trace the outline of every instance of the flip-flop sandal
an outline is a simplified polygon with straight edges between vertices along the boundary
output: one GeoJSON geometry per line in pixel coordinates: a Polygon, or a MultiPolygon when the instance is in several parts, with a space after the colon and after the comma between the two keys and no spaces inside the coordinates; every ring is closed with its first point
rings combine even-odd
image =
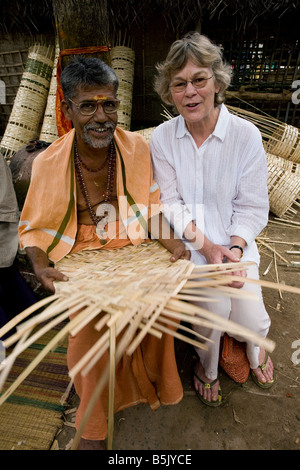
{"type": "MultiPolygon", "coordinates": [[[[271,381],[264,383],[260,382],[253,371],[252,369],[251,372],[251,376],[256,385],[260,387],[260,388],[267,389],[272,387],[275,381],[275,374],[273,369],[273,378],[271,381]]],[[[263,372],[266,366],[269,355],[266,351],[265,358],[262,364],[260,365],[259,366],[262,372],[263,372]]]]}
{"type": "MultiPolygon", "coordinates": [[[[208,406],[213,407],[217,407],[221,405],[222,401],[222,395],[221,388],[219,385],[218,390],[218,399],[213,401],[209,401],[205,399],[204,398],[195,388],[195,391],[197,396],[200,400],[201,401],[208,406]]],[[[198,376],[195,372],[193,372],[194,376],[204,385],[204,387],[209,389],[219,380],[218,377],[213,381],[211,383],[207,383],[205,382],[201,379],[198,376]]]]}

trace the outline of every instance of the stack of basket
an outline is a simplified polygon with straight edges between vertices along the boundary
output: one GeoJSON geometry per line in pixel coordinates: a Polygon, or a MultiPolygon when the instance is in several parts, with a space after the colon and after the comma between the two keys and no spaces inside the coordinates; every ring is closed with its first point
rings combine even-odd
{"type": "Polygon", "coordinates": [[[38,137],[47,99],[53,67],[54,55],[54,50],[53,46],[44,46],[37,44],[29,48],[28,56],[25,68],[8,122],[1,143],[1,151],[5,158],[9,161],[14,154],[31,140],[38,137]]]}
{"type": "Polygon", "coordinates": [[[57,81],[57,63],[60,51],[57,44],[55,52],[55,56],[52,74],[45,113],[43,122],[40,134],[40,140],[42,140],[51,143],[55,141],[58,137],[58,133],[56,119],[56,103],[57,81]]]}
{"type": "Polygon", "coordinates": [[[228,106],[229,111],[248,120],[257,126],[262,135],[267,156],[268,170],[268,186],[270,209],[276,216],[290,218],[295,216],[297,212],[296,207],[300,206],[299,202],[300,196],[300,132],[298,128],[281,122],[269,116],[264,116],[238,108],[228,106]]]}

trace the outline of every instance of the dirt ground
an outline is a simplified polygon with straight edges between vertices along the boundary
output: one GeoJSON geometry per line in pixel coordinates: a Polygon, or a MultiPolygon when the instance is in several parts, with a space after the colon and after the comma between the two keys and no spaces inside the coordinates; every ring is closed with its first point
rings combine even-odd
{"type": "MultiPolygon", "coordinates": [[[[300,295],[263,287],[265,304],[272,321],[269,337],[276,342],[276,348],[272,354],[277,380],[272,389],[264,390],[257,387],[249,376],[245,384],[241,385],[234,382],[220,369],[220,379],[223,395],[223,404],[218,408],[209,408],[202,404],[197,397],[192,386],[191,374],[195,356],[192,348],[181,342],[176,342],[178,364],[184,388],[184,399],[177,405],[159,408],[155,413],[146,405],[140,405],[120,412],[115,415],[114,443],[113,450],[163,450],[167,451],[222,450],[300,450],[300,402],[299,398],[300,378],[300,295]]],[[[280,225],[272,216],[268,225],[261,235],[263,241],[270,244],[281,256],[290,262],[300,262],[300,256],[295,253],[290,254],[286,251],[300,251],[299,226],[280,225]]],[[[280,283],[300,287],[300,265],[293,267],[283,266],[284,261],[277,255],[275,264],[273,252],[261,246],[261,279],[273,282],[277,282],[277,276],[280,283]]],[[[74,434],[74,412],[79,399],[75,396],[70,404],[70,411],[64,416],[65,424],[57,435],[53,450],[69,450],[74,434]]],[[[300,218],[298,214],[292,221],[300,224],[300,218]]]]}

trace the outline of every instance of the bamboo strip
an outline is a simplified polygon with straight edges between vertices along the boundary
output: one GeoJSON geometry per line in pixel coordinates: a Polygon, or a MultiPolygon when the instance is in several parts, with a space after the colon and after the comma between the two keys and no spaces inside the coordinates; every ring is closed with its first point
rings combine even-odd
{"type": "MultiPolygon", "coordinates": [[[[59,316],[55,319],[48,323],[33,336],[30,339],[31,342],[28,341],[27,347],[34,342],[40,337],[55,326],[59,324],[67,318],[68,318],[70,314],[75,313],[81,308],[86,305],[86,302],[82,302],[78,305],[77,303],[75,307],[71,308],[64,313],[59,316]]],[[[45,322],[43,317],[39,323],[35,317],[34,321],[24,329],[19,331],[14,335],[3,342],[6,348],[10,347],[10,346],[16,342],[16,340],[20,338],[28,329],[32,330],[34,328],[39,324],[45,322]]],[[[55,311],[55,315],[59,314],[55,311]]],[[[61,309],[65,311],[65,308],[61,309]]]]}
{"type": "MultiPolygon", "coordinates": [[[[207,295],[211,295],[213,298],[217,298],[222,297],[240,298],[252,300],[257,300],[258,298],[254,292],[250,292],[243,289],[237,289],[229,287],[219,285],[216,287],[207,287],[200,291],[207,295]]],[[[184,294],[195,294],[196,289],[200,290],[198,286],[188,288],[184,288],[181,292],[184,294]]],[[[190,281],[194,283],[196,281],[190,281]]]]}
{"type": "MultiPolygon", "coordinates": [[[[44,358],[53,347],[65,337],[68,333],[70,325],[68,324],[52,339],[34,359],[20,375],[12,385],[1,395],[0,400],[0,405],[4,403],[7,399],[18,387],[32,371],[44,358]]],[[[76,316],[76,321],[80,321],[81,319],[79,314],[77,318],[76,316]]],[[[75,319],[74,322],[75,324],[75,319]]]]}
{"type": "Polygon", "coordinates": [[[263,240],[259,240],[259,243],[264,246],[270,250],[275,254],[273,255],[276,255],[284,261],[284,262],[289,263],[289,261],[284,258],[284,257],[268,244],[267,243],[262,241],[263,240]]]}
{"type": "MultiPolygon", "coordinates": [[[[283,284],[276,283],[268,281],[245,278],[245,282],[248,283],[248,282],[266,287],[275,289],[279,289],[283,291],[289,292],[291,293],[300,294],[300,288],[295,287],[283,284]]],[[[229,276],[231,281],[239,281],[242,279],[238,276],[229,276]]]]}
{"type": "Polygon", "coordinates": [[[178,294],[174,296],[174,298],[184,300],[198,302],[219,302],[219,299],[212,298],[200,296],[199,294],[198,297],[195,293],[195,295],[193,295],[178,294]]]}
{"type": "Polygon", "coordinates": [[[195,336],[204,340],[207,342],[213,343],[213,341],[211,339],[207,338],[196,331],[189,329],[191,328],[186,327],[180,323],[175,322],[166,316],[162,315],[160,315],[159,320],[161,322],[166,323],[178,329],[180,329],[195,336]]]}
{"type": "Polygon", "coordinates": [[[246,262],[238,262],[214,264],[198,265],[193,267],[193,273],[196,273],[200,271],[205,271],[209,272],[212,271],[214,272],[219,270],[223,270],[226,268],[231,269],[229,268],[234,268],[237,270],[241,270],[246,269],[251,266],[256,264],[253,262],[248,262],[250,261],[246,262]]]}
{"type": "Polygon", "coordinates": [[[207,350],[208,348],[204,344],[194,340],[173,330],[162,325],[156,322],[154,325],[157,328],[163,332],[167,334],[170,334],[179,339],[184,341],[185,342],[194,346],[195,347],[207,350]]]}
{"type": "MultiPolygon", "coordinates": [[[[74,438],[71,450],[76,450],[86,425],[90,417],[95,405],[105,386],[107,382],[109,374],[109,366],[107,366],[104,371],[97,384],[90,400],[88,404],[83,417],[78,427],[77,433],[74,438]]],[[[116,366],[124,353],[135,332],[135,331],[132,327],[131,331],[127,331],[128,334],[123,337],[120,342],[116,349],[116,366]]]]}
{"type": "Polygon", "coordinates": [[[166,304],[161,304],[157,309],[155,313],[152,315],[151,319],[147,322],[147,326],[141,331],[133,341],[130,346],[126,351],[127,355],[132,355],[135,350],[142,341],[146,335],[151,326],[153,326],[153,325],[155,321],[159,316],[165,305],[166,304]]]}
{"type": "MultiPolygon", "coordinates": [[[[0,379],[0,392],[6,380],[13,365],[14,361],[10,361],[6,359],[5,364],[5,368],[1,370],[0,379]]],[[[16,349],[16,357],[21,352],[22,352],[24,342],[25,342],[31,331],[32,330],[27,330],[27,331],[21,339],[19,343],[17,345],[15,349],[16,349]]]]}
{"type": "Polygon", "coordinates": [[[115,364],[116,356],[116,325],[117,324],[113,323],[109,331],[110,331],[109,364],[109,388],[108,411],[108,428],[107,449],[112,450],[113,441],[114,423],[114,408],[115,402],[114,398],[115,394],[115,372],[116,362],[115,364]]]}
{"type": "Polygon", "coordinates": [[[264,347],[267,351],[272,352],[275,347],[275,343],[272,341],[262,337],[237,324],[236,324],[229,320],[224,319],[217,315],[207,311],[200,307],[195,305],[191,305],[187,303],[176,300],[171,299],[168,303],[168,307],[178,311],[193,314],[198,314],[210,320],[215,327],[222,326],[225,332],[226,330],[244,337],[256,344],[264,347]]]}
{"type": "Polygon", "coordinates": [[[0,329],[0,338],[2,337],[15,327],[15,326],[33,313],[40,308],[41,308],[52,302],[54,300],[59,298],[60,297],[56,294],[41,300],[36,303],[17,315],[7,323],[0,329]]]}
{"type": "MultiPolygon", "coordinates": [[[[279,283],[278,273],[277,266],[277,262],[275,252],[274,254],[274,263],[275,267],[276,279],[277,283],[279,283]]],[[[279,295],[282,300],[282,294],[280,288],[279,290],[279,295]]]]}

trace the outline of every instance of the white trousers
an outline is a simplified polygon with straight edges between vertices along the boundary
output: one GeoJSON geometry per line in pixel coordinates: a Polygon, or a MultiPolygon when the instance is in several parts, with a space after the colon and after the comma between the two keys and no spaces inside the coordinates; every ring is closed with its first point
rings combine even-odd
{"type": "MultiPolygon", "coordinates": [[[[245,283],[242,289],[246,291],[250,291],[255,293],[259,300],[253,300],[238,298],[220,297],[218,302],[196,302],[197,305],[223,317],[231,320],[243,326],[265,338],[267,336],[271,322],[268,314],[265,308],[260,285],[245,283]]],[[[212,380],[216,379],[218,374],[218,367],[220,343],[220,338],[225,333],[219,330],[204,328],[197,325],[193,325],[193,329],[207,338],[211,339],[214,343],[206,342],[209,350],[204,350],[200,348],[195,348],[207,377],[212,380]]],[[[236,335],[232,335],[237,341],[246,342],[246,353],[252,370],[259,366],[259,352],[260,348],[253,343],[245,341],[245,339],[236,335]]],[[[247,277],[254,279],[259,279],[259,273],[257,265],[253,265],[248,268],[247,273],[247,277]]]]}

